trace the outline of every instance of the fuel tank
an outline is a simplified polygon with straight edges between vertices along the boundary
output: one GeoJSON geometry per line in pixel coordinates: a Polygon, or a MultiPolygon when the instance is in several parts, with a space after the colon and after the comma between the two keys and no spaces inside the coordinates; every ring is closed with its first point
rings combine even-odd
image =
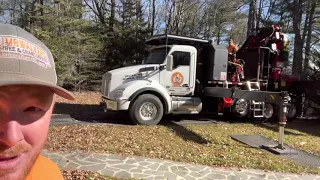
{"type": "Polygon", "coordinates": [[[202,102],[200,98],[196,97],[172,97],[172,113],[177,114],[181,113],[186,114],[198,114],[202,109],[202,102]]]}

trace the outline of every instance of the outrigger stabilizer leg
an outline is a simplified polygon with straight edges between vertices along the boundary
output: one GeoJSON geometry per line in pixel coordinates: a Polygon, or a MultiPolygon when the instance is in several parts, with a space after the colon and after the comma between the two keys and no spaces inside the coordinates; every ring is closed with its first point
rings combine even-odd
{"type": "Polygon", "coordinates": [[[279,143],[278,148],[285,150],[284,143],[284,130],[287,120],[286,116],[287,108],[289,104],[289,96],[286,96],[283,92],[282,96],[283,100],[279,105],[279,112],[278,116],[279,122],[279,143]]]}
{"type": "Polygon", "coordinates": [[[279,109],[278,113],[279,125],[279,133],[278,146],[274,147],[270,146],[265,146],[264,144],[263,148],[271,152],[276,154],[281,155],[298,154],[295,150],[289,147],[285,147],[284,144],[284,129],[286,125],[287,120],[286,115],[287,109],[289,105],[290,97],[286,95],[288,93],[284,92],[282,93],[281,94],[282,100],[278,105],[279,109]]]}

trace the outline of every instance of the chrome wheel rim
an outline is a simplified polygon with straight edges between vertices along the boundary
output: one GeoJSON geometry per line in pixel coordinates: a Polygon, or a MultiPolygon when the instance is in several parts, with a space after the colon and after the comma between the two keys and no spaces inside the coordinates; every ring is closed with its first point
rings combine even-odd
{"type": "Polygon", "coordinates": [[[264,113],[266,118],[268,119],[272,117],[274,112],[273,106],[270,104],[265,104],[264,113]]]}
{"type": "Polygon", "coordinates": [[[241,116],[245,116],[247,114],[248,110],[248,102],[243,99],[240,99],[236,101],[234,109],[237,114],[241,116]]]}
{"type": "Polygon", "coordinates": [[[139,111],[140,113],[141,118],[145,121],[149,121],[154,119],[156,117],[157,111],[156,105],[150,102],[146,102],[142,104],[139,111]]]}

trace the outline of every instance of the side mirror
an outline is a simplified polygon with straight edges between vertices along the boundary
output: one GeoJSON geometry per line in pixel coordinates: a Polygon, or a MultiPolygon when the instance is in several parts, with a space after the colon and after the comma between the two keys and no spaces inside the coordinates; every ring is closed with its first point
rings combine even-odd
{"type": "Polygon", "coordinates": [[[167,57],[167,61],[166,70],[168,71],[172,71],[173,67],[173,56],[172,55],[168,55],[167,57]]]}

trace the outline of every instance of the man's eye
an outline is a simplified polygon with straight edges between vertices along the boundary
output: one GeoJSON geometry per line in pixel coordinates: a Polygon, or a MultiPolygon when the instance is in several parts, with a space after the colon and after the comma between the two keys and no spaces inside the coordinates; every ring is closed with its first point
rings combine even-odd
{"type": "Polygon", "coordinates": [[[35,107],[29,107],[23,111],[28,112],[41,112],[42,110],[42,109],[35,107]]]}

